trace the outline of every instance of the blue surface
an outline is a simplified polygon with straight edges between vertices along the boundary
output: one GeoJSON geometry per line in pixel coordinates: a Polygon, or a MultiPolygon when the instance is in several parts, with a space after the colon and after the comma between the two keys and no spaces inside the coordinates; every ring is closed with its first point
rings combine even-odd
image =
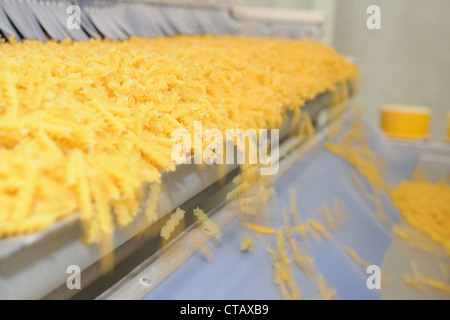
{"type": "MultiPolygon", "coordinates": [[[[334,230],[328,230],[332,236],[317,243],[311,237],[308,245],[300,242],[303,251],[314,258],[317,273],[323,274],[329,285],[337,290],[339,299],[379,299],[379,292],[370,290],[366,287],[366,280],[368,276],[363,268],[355,264],[343,249],[345,245],[354,250],[363,259],[381,266],[386,252],[392,241],[391,229],[376,216],[376,208],[370,200],[360,194],[352,179],[351,172],[355,170],[344,160],[331,154],[318,145],[315,150],[309,152],[283,175],[278,177],[274,186],[277,194],[268,205],[266,226],[279,227],[282,223],[281,208],[289,208],[289,189],[294,188],[297,193],[298,207],[303,220],[310,218],[318,220],[315,210],[324,205],[333,208],[335,198],[339,198],[348,210],[350,216],[345,218],[345,224],[334,230]]],[[[214,260],[208,263],[199,252],[194,255],[143,299],[281,299],[281,294],[272,279],[272,261],[265,249],[269,243],[276,247],[276,236],[261,235],[242,229],[238,218],[223,229],[219,247],[209,242],[208,247],[214,254],[214,260]],[[245,236],[251,236],[253,248],[247,253],[240,253],[239,246],[245,236]]],[[[384,155],[391,172],[391,185],[407,179],[417,163],[417,155],[410,153],[399,153],[389,145],[388,141],[371,123],[364,121],[372,150],[384,155]]],[[[296,281],[300,290],[301,299],[315,298],[318,294],[306,275],[293,263],[296,281]]],[[[398,213],[392,206],[386,196],[382,200],[384,211],[392,220],[397,221],[399,217],[398,213]]],[[[366,190],[370,190],[368,183],[360,176],[366,190]]]]}

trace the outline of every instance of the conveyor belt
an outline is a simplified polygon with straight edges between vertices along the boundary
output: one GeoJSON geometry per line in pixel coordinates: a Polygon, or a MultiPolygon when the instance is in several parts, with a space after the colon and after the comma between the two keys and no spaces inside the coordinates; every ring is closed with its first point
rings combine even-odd
{"type": "MultiPolygon", "coordinates": [[[[431,289],[415,290],[404,283],[403,274],[408,272],[410,260],[415,259],[422,270],[442,281],[446,281],[439,272],[438,264],[450,264],[449,258],[434,256],[409,247],[399,240],[393,238],[391,226],[382,222],[376,215],[376,209],[373,203],[362,195],[351,178],[352,166],[323,149],[326,130],[316,136],[316,148],[309,144],[301,147],[302,157],[296,151],[281,161],[280,172],[275,183],[277,195],[269,204],[264,224],[276,228],[282,224],[281,213],[282,208],[289,208],[289,189],[295,189],[298,195],[298,206],[303,219],[311,218],[318,219],[314,211],[325,204],[332,209],[334,200],[338,197],[347,209],[348,214],[342,227],[330,231],[330,237],[319,243],[311,239],[311,246],[304,246],[307,253],[313,257],[317,267],[317,273],[323,274],[329,285],[337,290],[339,299],[411,298],[448,299],[447,295],[431,289]],[[368,275],[365,269],[354,262],[345,251],[345,247],[351,248],[363,259],[382,268],[382,291],[367,289],[366,282],[368,275]]],[[[189,250],[188,237],[198,237],[195,230],[177,245],[165,252],[157,259],[150,259],[141,265],[114,287],[99,298],[104,299],[280,299],[281,295],[273,281],[272,262],[265,248],[270,243],[276,247],[276,236],[260,235],[242,228],[236,212],[228,205],[214,213],[213,220],[223,227],[220,245],[210,241],[207,246],[214,254],[214,259],[208,263],[199,251],[191,255],[178,253],[189,250]],[[239,247],[241,240],[249,236],[253,241],[253,247],[248,253],[241,253],[239,247]]],[[[371,149],[384,155],[390,167],[393,185],[408,178],[418,163],[427,171],[449,172],[450,152],[448,148],[426,144],[409,144],[388,140],[369,121],[364,121],[370,141],[371,149]]],[[[305,299],[316,298],[319,293],[302,271],[294,267],[301,297],[305,299]]],[[[385,196],[382,201],[384,212],[396,223],[400,215],[385,196]]],[[[348,120],[343,129],[349,128],[348,120]]],[[[369,189],[369,185],[365,183],[364,188],[369,189]]]]}
{"type": "MultiPolygon", "coordinates": [[[[75,216],[71,216],[67,219],[61,221],[47,231],[29,235],[0,240],[0,299],[36,299],[48,296],[52,298],[68,298],[76,292],[66,290],[65,284],[67,277],[66,268],[70,265],[78,265],[82,271],[82,281],[85,287],[102,275],[99,262],[101,255],[99,246],[85,246],[81,240],[83,231],[75,216]]],[[[161,220],[152,228],[156,229],[163,224],[165,215],[181,205],[190,201],[213,185],[219,180],[217,170],[213,165],[201,169],[196,166],[182,165],[175,172],[163,173],[162,178],[164,191],[160,199],[158,213],[161,220]]],[[[114,236],[115,260],[117,264],[128,258],[136,250],[145,243],[156,239],[138,235],[151,226],[141,214],[125,229],[117,230],[114,236]]],[[[332,94],[328,92],[320,95],[313,100],[307,102],[303,110],[309,114],[313,121],[318,121],[320,112],[327,109],[332,99],[332,94]]],[[[279,133],[282,140],[288,136],[290,127],[288,123],[279,133]]],[[[237,165],[227,165],[227,173],[237,172],[237,165]]],[[[353,95],[353,88],[349,86],[349,95],[353,95]]],[[[158,250],[159,241],[154,250],[158,250]]]]}

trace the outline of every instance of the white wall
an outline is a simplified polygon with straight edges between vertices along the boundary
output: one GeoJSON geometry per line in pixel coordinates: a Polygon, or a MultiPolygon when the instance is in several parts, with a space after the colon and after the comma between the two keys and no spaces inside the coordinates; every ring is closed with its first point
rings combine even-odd
{"type": "Polygon", "coordinates": [[[273,7],[282,8],[287,8],[307,10],[318,10],[323,12],[326,14],[325,35],[325,41],[328,45],[333,43],[334,29],[335,7],[335,0],[235,0],[237,4],[252,5],[273,7]]]}
{"type": "Polygon", "coordinates": [[[432,108],[433,115],[431,132],[433,139],[442,141],[445,134],[446,116],[450,106],[450,0],[336,0],[336,22],[334,43],[337,50],[343,54],[357,58],[362,80],[362,90],[360,99],[366,113],[378,122],[379,108],[384,103],[404,103],[425,105],[432,108]],[[368,30],[366,26],[367,15],[366,10],[370,4],[378,4],[381,9],[381,30],[368,30]]]}
{"type": "Polygon", "coordinates": [[[235,0],[232,2],[238,5],[253,6],[274,6],[275,0],[235,0]]]}

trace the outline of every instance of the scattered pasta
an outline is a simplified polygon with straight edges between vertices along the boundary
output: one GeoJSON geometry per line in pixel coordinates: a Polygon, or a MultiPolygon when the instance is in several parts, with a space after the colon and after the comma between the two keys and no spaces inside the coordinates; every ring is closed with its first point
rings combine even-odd
{"type": "Polygon", "coordinates": [[[356,264],[360,266],[366,270],[368,266],[372,265],[372,263],[370,262],[368,262],[363,259],[352,249],[346,246],[343,247],[344,250],[348,255],[356,264]]]}
{"type": "Polygon", "coordinates": [[[289,190],[290,202],[290,211],[293,218],[294,222],[296,225],[300,225],[301,224],[301,220],[300,215],[297,204],[297,195],[295,189],[291,189],[289,190]]]}
{"type": "Polygon", "coordinates": [[[441,292],[450,295],[450,286],[447,282],[444,274],[444,281],[439,280],[419,273],[417,262],[413,260],[410,261],[412,272],[412,274],[404,274],[404,278],[407,283],[408,284],[416,289],[422,289],[424,285],[441,292]]]}
{"type": "Polygon", "coordinates": [[[202,209],[196,208],[198,209],[194,209],[194,216],[196,216],[198,220],[200,220],[203,227],[206,232],[215,236],[216,237],[220,237],[221,235],[221,231],[219,227],[214,223],[202,209]]]}
{"type": "Polygon", "coordinates": [[[170,217],[164,226],[162,227],[161,232],[161,237],[162,237],[166,240],[168,240],[175,229],[180,223],[184,218],[185,212],[186,211],[179,209],[181,208],[177,208],[175,212],[170,217]]]}
{"type": "Polygon", "coordinates": [[[252,242],[250,238],[247,237],[243,239],[240,245],[240,251],[243,252],[248,252],[246,251],[250,250],[251,246],[252,246],[252,242]]]}
{"type": "Polygon", "coordinates": [[[259,225],[251,223],[247,223],[243,226],[247,229],[251,231],[253,231],[264,234],[273,235],[277,233],[276,229],[269,227],[259,225]]]}
{"type": "Polygon", "coordinates": [[[148,198],[146,202],[146,206],[145,213],[147,218],[149,222],[157,221],[158,219],[157,207],[158,205],[159,195],[161,191],[161,184],[157,182],[153,182],[149,187],[149,194],[148,198]]]}
{"type": "Polygon", "coordinates": [[[311,219],[308,219],[307,221],[307,225],[308,224],[323,236],[326,237],[328,237],[328,235],[327,231],[325,227],[315,220],[311,219]]]}
{"type": "MultiPolygon", "coordinates": [[[[398,208],[402,216],[410,226],[419,231],[424,233],[436,243],[443,247],[450,256],[450,187],[442,182],[434,184],[420,180],[418,181],[406,181],[399,184],[396,188],[391,191],[391,195],[394,206],[398,208]]],[[[411,238],[409,234],[396,229],[396,234],[411,242],[421,243],[422,241],[411,238]]]]}
{"type": "Polygon", "coordinates": [[[333,144],[332,142],[327,142],[323,145],[325,149],[334,154],[343,158],[359,172],[363,176],[370,182],[375,191],[380,192],[384,190],[389,190],[389,186],[380,172],[384,170],[380,164],[384,163],[380,156],[371,151],[368,145],[367,138],[363,133],[364,128],[360,122],[359,117],[355,117],[352,129],[347,132],[341,137],[339,141],[333,144]]]}
{"type": "Polygon", "coordinates": [[[324,300],[335,300],[336,298],[337,293],[336,289],[332,288],[329,287],[323,275],[319,274],[317,277],[317,283],[320,297],[324,300]]]}

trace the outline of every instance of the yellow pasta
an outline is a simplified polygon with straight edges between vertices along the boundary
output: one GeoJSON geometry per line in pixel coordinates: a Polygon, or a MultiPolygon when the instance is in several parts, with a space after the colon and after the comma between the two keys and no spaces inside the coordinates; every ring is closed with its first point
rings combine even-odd
{"type": "Polygon", "coordinates": [[[298,225],[294,227],[296,231],[300,232],[298,233],[303,233],[307,231],[308,227],[306,224],[300,224],[302,225],[298,225]]]}
{"type": "Polygon", "coordinates": [[[330,142],[331,141],[338,136],[342,129],[342,125],[336,125],[335,127],[330,130],[327,134],[327,138],[330,142]]]}
{"type": "MultiPolygon", "coordinates": [[[[423,181],[406,181],[399,184],[396,188],[391,191],[391,195],[394,206],[398,208],[402,216],[407,222],[411,226],[415,229],[426,234],[431,239],[445,250],[448,256],[450,253],[450,187],[442,182],[434,184],[423,181]]],[[[397,234],[411,242],[421,243],[422,241],[414,239],[408,239],[408,235],[401,234],[400,230],[396,230],[397,234]]]]}
{"type": "Polygon", "coordinates": [[[409,274],[405,274],[404,277],[405,282],[410,286],[417,290],[421,290],[423,287],[423,283],[409,274]]]}
{"type": "Polygon", "coordinates": [[[234,189],[227,194],[226,199],[228,200],[232,200],[236,198],[243,193],[248,190],[251,186],[247,181],[244,181],[244,182],[240,184],[234,189]]]}
{"type": "Polygon", "coordinates": [[[92,183],[92,191],[93,199],[95,202],[95,209],[97,213],[96,218],[98,219],[101,232],[102,235],[108,235],[112,234],[114,228],[113,223],[112,217],[110,213],[110,208],[107,197],[105,193],[106,187],[105,189],[101,183],[97,182],[98,183],[92,183]]]}
{"type": "Polygon", "coordinates": [[[0,86],[2,93],[6,106],[3,106],[5,112],[7,117],[14,120],[18,117],[19,103],[16,87],[16,84],[12,74],[11,73],[8,62],[4,59],[0,60],[2,67],[3,65],[2,71],[0,74],[0,86]]]}
{"type": "Polygon", "coordinates": [[[148,221],[152,222],[157,221],[158,217],[157,209],[158,205],[159,195],[161,191],[161,184],[157,182],[155,182],[150,185],[148,198],[146,202],[146,206],[145,213],[148,220],[148,221]]]}
{"type": "MultiPolygon", "coordinates": [[[[267,253],[268,252],[272,259],[273,271],[273,278],[274,282],[278,287],[282,283],[281,274],[279,271],[279,265],[277,262],[278,258],[276,253],[274,249],[269,245],[266,249],[267,253]]],[[[289,295],[287,294],[286,296],[288,297],[289,295]]]]}
{"type": "Polygon", "coordinates": [[[308,231],[309,227],[308,225],[304,224],[299,224],[301,225],[294,226],[292,229],[302,234],[306,233],[308,231]]]}
{"type": "MultiPolygon", "coordinates": [[[[359,172],[363,176],[370,182],[375,191],[379,192],[390,189],[381,172],[385,169],[380,165],[385,162],[378,155],[371,151],[368,145],[367,138],[363,132],[364,128],[360,121],[359,116],[354,116],[352,129],[347,132],[341,137],[337,143],[325,142],[324,147],[325,149],[334,154],[343,158],[359,172]]],[[[358,184],[358,188],[362,185],[358,184]]]]}
{"type": "Polygon", "coordinates": [[[79,150],[75,150],[70,154],[74,159],[73,161],[78,164],[77,177],[77,193],[81,209],[81,217],[82,221],[85,225],[85,228],[89,231],[86,235],[88,242],[92,242],[96,240],[97,226],[93,222],[94,210],[93,207],[91,194],[90,187],[86,173],[86,166],[83,153],[79,150]],[[94,227],[89,226],[93,223],[94,227]]]}
{"type": "Polygon", "coordinates": [[[314,238],[316,242],[320,243],[322,239],[321,238],[321,234],[316,229],[312,227],[308,224],[306,229],[306,233],[310,235],[314,238]]]}
{"type": "Polygon", "coordinates": [[[189,238],[189,241],[193,246],[195,250],[200,252],[208,262],[212,261],[214,256],[212,252],[206,247],[205,242],[200,240],[200,239],[194,237],[190,237],[192,238],[189,238]]]}
{"type": "Polygon", "coordinates": [[[239,199],[239,205],[241,213],[248,214],[254,214],[258,213],[258,209],[263,206],[267,204],[269,199],[276,193],[273,187],[266,189],[265,187],[261,186],[256,194],[254,195],[239,199]]]}
{"type": "Polygon", "coordinates": [[[247,237],[243,239],[240,245],[240,249],[242,252],[246,252],[251,248],[252,244],[252,242],[250,238],[247,237]]]}
{"type": "Polygon", "coordinates": [[[260,171],[260,167],[257,165],[247,165],[241,167],[241,171],[237,176],[233,178],[233,183],[238,184],[236,185],[246,182],[252,185],[258,180],[260,171]]]}
{"type": "MultiPolygon", "coordinates": [[[[195,121],[202,121],[204,129],[217,129],[222,132],[236,127],[242,130],[280,128],[285,120],[285,111],[294,110],[300,115],[300,108],[308,100],[327,90],[339,90],[339,86],[357,77],[357,67],[329,48],[316,42],[206,35],[165,37],[153,39],[138,38],[122,41],[92,39],[88,41],[41,42],[25,40],[19,43],[12,39],[7,43],[0,43],[0,175],[0,199],[3,225],[0,229],[0,238],[42,230],[71,214],[80,218],[85,229],[85,241],[98,243],[118,225],[125,226],[133,221],[139,211],[140,192],[146,185],[160,181],[162,170],[171,171],[176,169],[171,157],[173,143],[171,136],[175,129],[186,129],[193,139],[195,121]],[[30,185],[31,178],[40,183],[22,190],[22,186],[30,185]],[[26,174],[33,167],[35,177],[26,174]]],[[[254,184],[259,167],[246,165],[237,188],[228,198],[233,200],[254,184]]],[[[154,222],[159,190],[150,190],[147,217],[154,222]]]]}
{"type": "MultiPolygon", "coordinates": [[[[408,284],[416,289],[422,289],[424,285],[428,286],[436,290],[450,295],[450,286],[445,282],[440,280],[420,274],[418,270],[418,266],[416,261],[412,260],[410,262],[412,271],[412,275],[408,274],[405,274],[404,277],[405,280],[408,284]]],[[[444,277],[445,279],[445,274],[444,277]]]]}
{"type": "Polygon", "coordinates": [[[307,223],[311,226],[317,231],[325,237],[328,237],[328,234],[326,228],[318,222],[314,220],[310,219],[308,219],[307,223]]]}
{"type": "Polygon", "coordinates": [[[277,232],[277,252],[280,259],[283,263],[288,263],[289,261],[287,250],[285,244],[285,235],[283,229],[278,229],[277,232]]]}
{"type": "Polygon", "coordinates": [[[323,275],[319,274],[317,277],[317,283],[320,297],[325,300],[335,300],[336,298],[337,292],[334,288],[330,288],[327,283],[323,275]]]}
{"type": "Polygon", "coordinates": [[[299,291],[294,280],[293,269],[292,271],[291,263],[284,246],[284,239],[282,230],[280,228],[278,235],[279,235],[278,239],[277,250],[275,250],[270,246],[267,247],[267,251],[272,258],[273,262],[273,278],[279,289],[284,300],[296,300],[300,299],[299,291]]]}
{"type": "Polygon", "coordinates": [[[166,240],[168,240],[175,229],[180,223],[184,218],[185,211],[180,209],[181,208],[177,208],[176,210],[170,217],[164,226],[162,227],[161,232],[161,237],[162,237],[166,240]]]}
{"type": "Polygon", "coordinates": [[[217,237],[221,237],[221,232],[219,227],[212,221],[204,211],[198,208],[194,210],[194,214],[197,218],[197,219],[201,221],[202,225],[208,230],[208,232],[217,237]]]}
{"type": "Polygon", "coordinates": [[[309,114],[305,113],[304,115],[305,127],[306,133],[308,138],[312,141],[314,146],[315,146],[314,135],[314,126],[310,117],[309,114]]]}
{"type": "Polygon", "coordinates": [[[299,246],[294,239],[295,238],[290,237],[289,240],[290,247],[291,247],[294,260],[300,269],[303,270],[310,278],[313,274],[315,269],[314,264],[314,260],[312,257],[302,254],[299,246]]]}
{"type": "Polygon", "coordinates": [[[297,204],[297,195],[295,189],[289,189],[290,203],[290,211],[294,221],[294,224],[299,225],[301,224],[301,220],[300,215],[297,204]]]}
{"type": "Polygon", "coordinates": [[[434,289],[442,292],[446,294],[450,295],[450,285],[442,281],[429,277],[425,276],[421,276],[420,279],[421,282],[428,286],[433,288],[434,289]]]}
{"type": "Polygon", "coordinates": [[[427,235],[419,231],[415,230],[410,227],[406,226],[402,227],[398,226],[394,226],[393,231],[394,231],[394,235],[405,241],[408,244],[413,247],[415,247],[425,251],[437,255],[441,255],[446,253],[440,246],[435,244],[427,235]]]}
{"type": "Polygon", "coordinates": [[[258,225],[251,223],[246,223],[244,226],[246,229],[260,233],[266,234],[273,235],[277,233],[276,229],[269,227],[258,225]]]}
{"type": "Polygon", "coordinates": [[[373,263],[369,262],[368,262],[359,257],[359,256],[355,251],[350,248],[346,246],[342,247],[345,251],[354,262],[365,269],[373,263]]]}
{"type": "Polygon", "coordinates": [[[390,223],[390,219],[389,218],[384,212],[381,201],[377,195],[372,194],[366,191],[356,173],[352,172],[352,177],[359,190],[362,194],[373,202],[375,206],[377,211],[377,215],[382,221],[390,223]]]}
{"type": "MultiPolygon", "coordinates": [[[[344,216],[345,215],[347,214],[345,206],[343,204],[339,198],[335,198],[334,202],[334,206],[333,213],[338,223],[339,222],[343,222],[344,216]]],[[[331,214],[328,210],[326,213],[327,219],[332,220],[334,219],[332,218],[328,218],[331,214]]],[[[333,227],[337,227],[336,226],[334,221],[330,223],[333,227]]]]}

